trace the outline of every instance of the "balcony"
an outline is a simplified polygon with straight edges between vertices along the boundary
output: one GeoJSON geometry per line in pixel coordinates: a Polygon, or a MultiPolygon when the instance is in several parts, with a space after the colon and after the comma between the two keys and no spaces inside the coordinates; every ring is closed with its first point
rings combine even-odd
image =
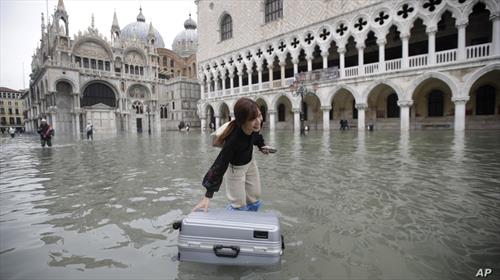
{"type": "MultiPolygon", "coordinates": [[[[361,77],[368,77],[373,75],[388,74],[400,71],[411,71],[423,69],[433,66],[438,67],[451,65],[455,65],[461,63],[472,62],[480,58],[486,58],[490,56],[492,45],[491,43],[483,44],[466,47],[464,56],[461,61],[459,58],[458,49],[454,49],[437,52],[433,54],[423,54],[408,57],[405,62],[403,58],[400,58],[356,66],[349,67],[342,69],[338,69],[338,67],[333,67],[306,72],[302,72],[308,81],[314,81],[318,83],[323,83],[330,82],[335,79],[345,80],[354,79],[361,77]]],[[[264,82],[260,84],[256,83],[231,89],[227,88],[225,91],[220,90],[202,95],[207,98],[233,96],[240,94],[262,92],[277,89],[288,88],[294,81],[295,77],[290,77],[282,81],[282,79],[264,82]]]]}

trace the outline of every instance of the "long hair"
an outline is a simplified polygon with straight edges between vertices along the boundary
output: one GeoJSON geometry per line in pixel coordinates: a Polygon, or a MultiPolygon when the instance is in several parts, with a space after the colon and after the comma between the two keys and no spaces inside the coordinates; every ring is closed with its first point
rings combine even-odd
{"type": "Polygon", "coordinates": [[[215,140],[215,144],[222,146],[224,142],[238,125],[241,127],[244,123],[248,121],[253,120],[258,117],[259,112],[259,108],[256,102],[249,98],[241,97],[236,103],[234,107],[234,111],[235,119],[231,121],[227,127],[221,135],[215,140]]]}

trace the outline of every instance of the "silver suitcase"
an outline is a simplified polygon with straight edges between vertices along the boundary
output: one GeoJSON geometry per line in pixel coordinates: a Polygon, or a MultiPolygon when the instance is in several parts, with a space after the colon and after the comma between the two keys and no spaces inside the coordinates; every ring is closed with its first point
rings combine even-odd
{"type": "Polygon", "coordinates": [[[270,265],[279,263],[284,249],[284,244],[278,218],[274,213],[239,211],[233,211],[222,209],[191,213],[180,222],[174,223],[174,228],[179,229],[178,246],[178,260],[185,261],[224,265],[247,265],[251,266],[270,265]]]}

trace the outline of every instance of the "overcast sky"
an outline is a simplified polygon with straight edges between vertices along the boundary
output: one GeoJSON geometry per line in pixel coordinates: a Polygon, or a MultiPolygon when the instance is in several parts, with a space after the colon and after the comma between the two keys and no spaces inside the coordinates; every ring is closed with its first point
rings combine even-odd
{"type": "MultiPolygon", "coordinates": [[[[177,34],[184,29],[183,24],[191,12],[193,20],[197,21],[195,0],[64,0],[65,7],[69,17],[69,33],[72,40],[78,31],[87,29],[91,23],[91,15],[94,14],[96,26],[100,33],[109,39],[114,10],[116,12],[121,30],[126,25],[136,21],[140,6],[148,24],[152,21],[153,25],[161,34],[165,43],[165,47],[171,49],[172,41],[177,34]]],[[[0,87],[8,87],[14,89],[20,89],[24,87],[29,87],[29,75],[31,71],[31,57],[41,39],[41,13],[43,12],[47,22],[47,1],[51,21],[58,0],[0,0],[0,87]],[[23,62],[24,64],[24,77],[23,74],[23,62]]]]}

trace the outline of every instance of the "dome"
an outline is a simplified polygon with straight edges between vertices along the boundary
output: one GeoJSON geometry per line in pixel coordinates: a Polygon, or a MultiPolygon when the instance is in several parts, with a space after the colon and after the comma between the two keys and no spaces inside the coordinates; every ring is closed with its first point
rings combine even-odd
{"type": "MultiPolygon", "coordinates": [[[[148,44],[147,36],[148,38],[149,25],[145,22],[145,18],[142,12],[142,7],[138,16],[137,17],[137,21],[129,24],[124,27],[121,31],[121,36],[122,40],[134,40],[136,39],[141,41],[145,44],[148,44]]],[[[153,29],[155,36],[155,41],[154,46],[157,48],[164,48],[165,46],[163,39],[159,32],[154,28],[153,29]]]]}
{"type": "Polygon", "coordinates": [[[185,30],[181,31],[175,38],[172,45],[172,50],[176,53],[182,57],[187,57],[191,55],[196,53],[197,49],[198,39],[197,29],[197,25],[195,21],[191,19],[191,15],[189,15],[189,19],[187,19],[184,23],[185,30]]]}

